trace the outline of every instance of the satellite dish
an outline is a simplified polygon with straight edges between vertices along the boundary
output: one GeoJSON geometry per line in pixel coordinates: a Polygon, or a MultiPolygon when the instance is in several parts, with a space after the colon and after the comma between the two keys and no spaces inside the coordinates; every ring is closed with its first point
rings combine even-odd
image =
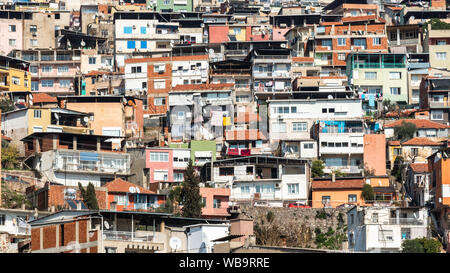
{"type": "Polygon", "coordinates": [[[131,187],[133,186],[129,187],[129,192],[133,193],[137,192],[136,191],[135,187],[131,187]]]}
{"type": "Polygon", "coordinates": [[[59,120],[59,116],[58,113],[54,113],[54,117],[58,120],[59,120]]]}
{"type": "Polygon", "coordinates": [[[214,49],[210,48],[212,49],[209,49],[209,54],[214,54],[214,49]]]}
{"type": "Polygon", "coordinates": [[[176,237],[171,237],[169,241],[169,243],[170,247],[174,250],[176,250],[180,249],[181,245],[181,243],[182,243],[180,238],[176,237]]]}
{"type": "Polygon", "coordinates": [[[106,221],[104,221],[105,230],[106,228],[107,230],[110,229],[110,226],[108,222],[106,221]]]}
{"type": "Polygon", "coordinates": [[[80,44],[80,45],[84,47],[86,44],[83,39],[80,44]]]}
{"type": "Polygon", "coordinates": [[[89,120],[89,118],[87,116],[83,118],[83,121],[87,123],[89,120]]]}
{"type": "Polygon", "coordinates": [[[135,187],[136,192],[139,193],[140,193],[140,189],[137,187],[135,187]]]}

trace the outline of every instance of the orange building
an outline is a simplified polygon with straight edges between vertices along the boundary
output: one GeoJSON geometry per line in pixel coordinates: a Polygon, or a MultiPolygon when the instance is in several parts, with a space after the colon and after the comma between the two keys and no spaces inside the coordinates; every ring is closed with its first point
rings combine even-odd
{"type": "Polygon", "coordinates": [[[386,175],[386,138],[384,134],[364,134],[364,151],[363,160],[366,168],[371,171],[374,171],[373,175],[379,176],[386,175]]]}
{"type": "Polygon", "coordinates": [[[360,177],[347,177],[345,178],[334,178],[334,182],[332,178],[315,178],[312,182],[312,208],[322,208],[324,207],[335,208],[342,205],[357,205],[362,206],[366,205],[362,197],[362,189],[365,183],[364,178],[360,177]]]}
{"type": "Polygon", "coordinates": [[[229,198],[232,191],[228,188],[211,188],[202,187],[200,190],[200,194],[202,197],[203,203],[202,216],[208,218],[225,218],[231,215],[228,212],[229,202],[229,198]]]}
{"type": "Polygon", "coordinates": [[[118,178],[104,185],[108,191],[108,199],[107,203],[108,209],[119,211],[132,210],[143,210],[141,211],[153,210],[161,204],[164,203],[164,195],[159,195],[154,192],[129,182],[123,180],[118,178]]]}
{"type": "Polygon", "coordinates": [[[428,157],[428,162],[429,170],[432,170],[432,182],[431,184],[435,191],[435,208],[441,208],[445,206],[450,206],[450,160],[448,150],[447,153],[438,152],[428,157]]]}

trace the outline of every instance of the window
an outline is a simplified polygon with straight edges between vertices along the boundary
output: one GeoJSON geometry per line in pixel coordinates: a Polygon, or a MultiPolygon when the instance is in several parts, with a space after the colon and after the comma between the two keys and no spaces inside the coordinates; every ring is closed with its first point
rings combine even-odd
{"type": "Polygon", "coordinates": [[[154,72],[157,73],[161,72],[165,72],[165,64],[155,64],[154,67],[154,72]]]}
{"type": "Polygon", "coordinates": [[[436,45],[446,45],[446,40],[437,40],[436,43],[436,45]]]}
{"type": "Polygon", "coordinates": [[[33,33],[37,32],[37,26],[35,25],[30,25],[30,32],[33,33]]]}
{"type": "Polygon", "coordinates": [[[377,37],[373,38],[373,45],[381,45],[381,38],[380,37],[377,37]]]}
{"type": "Polygon", "coordinates": [[[352,10],[351,13],[352,18],[353,17],[358,16],[359,12],[355,10],[352,10]]]}
{"type": "Polygon", "coordinates": [[[378,213],[372,213],[372,223],[378,223],[378,213]]]}
{"type": "Polygon", "coordinates": [[[346,39],[344,38],[338,38],[338,45],[341,46],[345,46],[346,44],[346,39]]]}
{"type": "Polygon", "coordinates": [[[305,122],[294,122],[292,125],[292,131],[297,132],[306,132],[307,130],[307,123],[305,122]]]}
{"type": "Polygon", "coordinates": [[[37,81],[32,81],[31,84],[31,91],[38,91],[39,89],[39,82],[37,81]]]}
{"type": "Polygon", "coordinates": [[[286,131],[286,123],[279,122],[276,122],[272,123],[272,132],[277,133],[285,133],[286,131]]]}
{"type": "Polygon", "coordinates": [[[298,183],[296,184],[288,184],[288,194],[298,194],[299,192],[299,185],[298,183]]]}
{"type": "Polygon", "coordinates": [[[89,64],[96,64],[96,58],[94,57],[89,57],[89,64]]]}
{"type": "Polygon", "coordinates": [[[114,201],[115,201],[117,205],[125,205],[126,203],[126,196],[124,195],[115,195],[114,197],[114,201]]]}
{"type": "Polygon", "coordinates": [[[70,72],[69,71],[69,67],[67,66],[58,66],[58,73],[70,72]]]}
{"type": "Polygon", "coordinates": [[[111,247],[105,247],[105,252],[108,253],[117,253],[117,248],[111,247]]]}
{"type": "Polygon", "coordinates": [[[296,112],[297,108],[298,107],[291,107],[291,113],[296,113],[297,111],[296,112]]]}
{"type": "Polygon", "coordinates": [[[160,106],[165,105],[165,98],[154,98],[154,105],[156,106],[160,106]]]}
{"type": "Polygon", "coordinates": [[[146,27],[144,26],[145,27],[140,27],[140,33],[142,34],[146,34],[146,27]]]}
{"type": "Polygon", "coordinates": [[[206,207],[206,202],[207,198],[206,197],[202,197],[202,207],[206,207]]]}
{"type": "Polygon", "coordinates": [[[330,196],[322,196],[322,204],[329,204],[331,199],[330,196]]]}
{"type": "Polygon", "coordinates": [[[402,154],[402,149],[400,148],[394,148],[393,150],[394,156],[397,156],[402,154]]]}
{"type": "Polygon", "coordinates": [[[376,80],[377,76],[377,72],[365,72],[365,79],[368,80],[376,80]]]}
{"type": "Polygon", "coordinates": [[[34,110],[34,118],[41,118],[41,110],[34,110]]]}
{"type": "Polygon", "coordinates": [[[411,148],[411,153],[413,156],[417,156],[418,154],[418,148],[411,148]]]}
{"type": "Polygon", "coordinates": [[[312,143],[304,143],[303,146],[304,149],[313,149],[314,148],[314,144],[312,143]]]}
{"type": "Polygon", "coordinates": [[[42,80],[41,83],[42,87],[53,87],[54,81],[52,80],[42,80]]]}
{"type": "Polygon", "coordinates": [[[180,172],[174,172],[174,181],[175,181],[179,182],[184,180],[184,173],[180,172]]]}
{"type": "Polygon", "coordinates": [[[0,225],[5,225],[6,215],[2,214],[0,216],[0,225]]]}
{"type": "Polygon", "coordinates": [[[221,200],[219,199],[214,198],[213,201],[213,208],[220,208],[221,206],[221,200]]]}
{"type": "Polygon", "coordinates": [[[401,72],[390,72],[389,74],[389,78],[392,79],[401,79],[401,72]]]}
{"type": "Polygon", "coordinates": [[[12,83],[15,85],[20,85],[20,78],[13,76],[12,79],[12,83]]]}
{"type": "Polygon", "coordinates": [[[357,202],[357,195],[353,194],[349,194],[348,197],[348,202],[353,203],[353,202],[357,202]]]}
{"type": "Polygon", "coordinates": [[[42,66],[42,72],[52,72],[52,66],[42,66]]]}
{"type": "Polygon", "coordinates": [[[241,194],[249,194],[250,192],[250,187],[248,186],[242,186],[240,187],[241,191],[241,194]]]}
{"type": "Polygon", "coordinates": [[[171,0],[164,0],[163,4],[164,2],[164,5],[170,5],[171,0]]]}
{"type": "Polygon", "coordinates": [[[233,30],[235,35],[239,35],[241,33],[241,29],[239,28],[234,28],[233,30]]]}
{"type": "Polygon", "coordinates": [[[9,25],[9,32],[16,32],[16,25],[9,25]]]}
{"type": "Polygon", "coordinates": [[[393,231],[391,230],[386,230],[380,229],[379,232],[379,237],[378,235],[379,241],[393,241],[393,231]]]}
{"type": "Polygon", "coordinates": [[[135,49],[136,48],[135,43],[135,41],[127,41],[127,48],[130,49],[135,49]]]}
{"type": "Polygon", "coordinates": [[[443,110],[432,110],[431,113],[431,117],[432,115],[431,119],[434,120],[443,120],[443,110]]]}
{"type": "Polygon", "coordinates": [[[16,39],[9,39],[9,46],[15,46],[16,44],[16,39]]]}
{"type": "Polygon", "coordinates": [[[147,47],[147,41],[141,41],[140,44],[141,44],[141,48],[146,49],[147,47]]]}
{"type": "Polygon", "coordinates": [[[177,119],[180,119],[178,120],[183,119],[184,119],[185,115],[185,112],[177,112],[177,119]]]}
{"type": "Polygon", "coordinates": [[[124,34],[131,34],[132,32],[132,27],[130,26],[124,26],[124,32],[123,30],[124,34]]]}
{"type": "Polygon", "coordinates": [[[150,161],[159,162],[168,162],[168,152],[150,152],[150,161]]]}
{"type": "Polygon", "coordinates": [[[446,60],[446,52],[436,52],[436,59],[441,60],[446,60]]]}
{"type": "Polygon", "coordinates": [[[154,89],[162,89],[166,88],[166,87],[165,83],[166,84],[165,80],[155,80],[154,83],[154,89]]]}
{"type": "Polygon", "coordinates": [[[136,66],[138,67],[131,67],[131,73],[141,73],[142,71],[141,66],[136,66]]]}
{"type": "Polygon", "coordinates": [[[69,80],[59,80],[59,83],[60,87],[70,87],[70,85],[71,81],[69,80]]]}
{"type": "Polygon", "coordinates": [[[398,87],[391,87],[390,90],[390,94],[393,95],[400,95],[400,88],[398,87]]]}
{"type": "Polygon", "coordinates": [[[322,113],[327,113],[328,111],[328,109],[326,108],[322,108],[322,113]]]}
{"type": "Polygon", "coordinates": [[[222,167],[224,168],[219,168],[219,176],[233,176],[234,174],[234,167],[222,167]]]}
{"type": "Polygon", "coordinates": [[[338,53],[338,60],[340,60],[345,61],[346,57],[346,54],[344,53],[338,53]]]}

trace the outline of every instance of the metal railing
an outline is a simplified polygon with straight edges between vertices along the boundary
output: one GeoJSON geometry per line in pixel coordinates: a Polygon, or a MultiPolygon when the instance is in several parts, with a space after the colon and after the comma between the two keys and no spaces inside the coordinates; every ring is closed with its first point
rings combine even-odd
{"type": "Polygon", "coordinates": [[[154,237],[151,235],[143,235],[135,232],[119,231],[105,231],[103,232],[105,240],[124,241],[145,242],[153,242],[154,237]]]}

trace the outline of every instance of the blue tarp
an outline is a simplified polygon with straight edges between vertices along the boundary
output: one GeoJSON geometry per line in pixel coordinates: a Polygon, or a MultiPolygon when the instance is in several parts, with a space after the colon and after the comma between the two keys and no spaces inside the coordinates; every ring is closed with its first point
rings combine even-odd
{"type": "Polygon", "coordinates": [[[97,153],[81,152],[80,153],[80,161],[96,161],[100,160],[98,159],[98,155],[97,153]]]}

